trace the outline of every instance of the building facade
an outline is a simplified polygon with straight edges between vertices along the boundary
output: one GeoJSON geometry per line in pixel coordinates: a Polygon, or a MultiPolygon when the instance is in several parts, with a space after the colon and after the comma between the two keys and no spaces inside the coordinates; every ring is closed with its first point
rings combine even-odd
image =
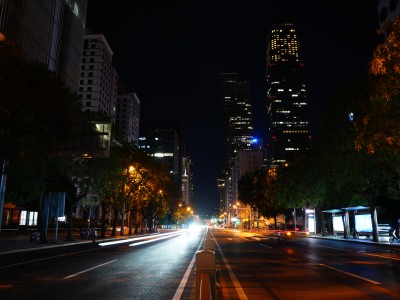
{"type": "Polygon", "coordinates": [[[141,150],[149,156],[153,157],[161,162],[169,166],[169,172],[174,178],[179,187],[181,184],[183,148],[182,145],[182,129],[180,124],[158,123],[142,123],[141,121],[139,132],[139,149],[141,150]]]}
{"type": "Polygon", "coordinates": [[[297,32],[295,25],[291,22],[282,22],[284,23],[273,24],[267,43],[266,62],[267,76],[267,118],[268,122],[267,135],[267,155],[268,163],[273,166],[278,164],[285,163],[291,159],[296,152],[303,150],[309,149],[311,141],[309,118],[309,109],[305,82],[303,72],[304,66],[301,57],[297,32]]]}
{"type": "Polygon", "coordinates": [[[123,92],[118,94],[117,98],[116,115],[116,125],[120,133],[118,134],[122,140],[135,145],[138,146],[139,134],[140,107],[140,101],[136,94],[136,93],[123,92]]]}
{"type": "Polygon", "coordinates": [[[49,70],[53,72],[62,79],[66,86],[76,93],[78,92],[79,84],[83,38],[85,30],[86,18],[87,0],[0,0],[0,34],[8,40],[12,41],[22,48],[29,60],[40,62],[47,66],[49,70]]]}
{"type": "Polygon", "coordinates": [[[187,207],[189,207],[192,205],[193,195],[193,179],[192,162],[189,156],[185,155],[182,159],[182,180],[181,178],[182,186],[182,204],[187,207]]]}
{"type": "Polygon", "coordinates": [[[80,75],[79,96],[83,111],[99,112],[110,118],[111,123],[115,124],[116,118],[116,109],[118,90],[118,75],[112,64],[112,60],[113,52],[104,35],[100,34],[94,34],[87,30],[84,37],[82,56],[82,62],[80,75]]]}
{"type": "Polygon", "coordinates": [[[239,155],[240,151],[250,151],[254,149],[252,106],[251,101],[249,84],[245,81],[240,81],[238,73],[221,73],[219,76],[220,100],[220,122],[219,126],[220,130],[219,142],[220,140],[219,151],[219,177],[217,181],[219,197],[225,198],[220,200],[220,215],[224,214],[228,215],[231,208],[238,200],[238,180],[240,179],[237,171],[239,167],[240,161],[239,155]]]}
{"type": "MultiPolygon", "coordinates": [[[[86,23],[87,0],[0,0],[0,40],[10,42],[22,49],[28,61],[36,61],[44,65],[64,82],[65,86],[73,93],[78,93],[79,85],[83,39],[86,23]]],[[[23,225],[36,225],[37,217],[37,212],[21,212],[13,203],[5,203],[3,212],[3,205],[5,186],[5,170],[3,166],[0,199],[0,230],[2,225],[6,226],[23,225]],[[25,219],[18,219],[23,215],[32,217],[25,219]]]]}

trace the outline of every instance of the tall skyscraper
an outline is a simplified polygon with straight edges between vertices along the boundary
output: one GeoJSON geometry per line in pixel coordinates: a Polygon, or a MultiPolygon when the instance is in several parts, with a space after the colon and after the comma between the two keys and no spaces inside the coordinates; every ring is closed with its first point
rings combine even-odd
{"type": "Polygon", "coordinates": [[[185,155],[182,159],[182,180],[181,178],[182,186],[182,203],[188,208],[191,204],[192,206],[193,194],[193,177],[192,166],[192,162],[189,156],[185,155]]]}
{"type": "Polygon", "coordinates": [[[78,92],[80,72],[83,37],[85,29],[86,18],[87,0],[0,0],[0,36],[15,43],[24,50],[28,59],[34,61],[36,60],[46,65],[50,71],[52,71],[63,80],[66,86],[76,93],[78,92]]]}
{"type": "Polygon", "coordinates": [[[252,149],[253,137],[253,127],[252,110],[249,87],[247,81],[240,81],[238,73],[220,73],[219,78],[220,95],[221,101],[220,100],[221,107],[220,112],[222,115],[220,119],[220,140],[221,144],[220,149],[222,159],[220,169],[224,170],[229,169],[230,165],[235,158],[239,150],[248,149],[252,149]]]}
{"type": "Polygon", "coordinates": [[[284,163],[290,160],[296,152],[310,148],[311,139],[310,134],[309,113],[308,102],[303,73],[304,66],[301,57],[298,37],[295,25],[291,22],[284,22],[272,25],[272,29],[268,38],[266,55],[267,75],[267,112],[268,116],[267,145],[267,157],[269,165],[274,165],[284,163]]]}
{"type": "Polygon", "coordinates": [[[220,134],[219,139],[220,143],[219,152],[219,177],[218,184],[219,196],[225,198],[220,200],[225,208],[225,212],[228,213],[230,205],[238,201],[237,183],[240,178],[237,178],[238,158],[239,151],[244,150],[251,150],[254,148],[253,139],[253,126],[252,109],[249,86],[246,81],[240,81],[238,73],[221,73],[219,76],[220,98],[220,134]]]}

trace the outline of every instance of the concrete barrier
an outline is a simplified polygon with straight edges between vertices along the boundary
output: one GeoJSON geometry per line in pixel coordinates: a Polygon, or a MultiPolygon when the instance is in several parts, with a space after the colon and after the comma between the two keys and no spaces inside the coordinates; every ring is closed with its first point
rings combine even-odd
{"type": "Polygon", "coordinates": [[[204,242],[204,250],[208,250],[215,251],[215,248],[213,240],[209,239],[205,239],[204,242]]]}
{"type": "Polygon", "coordinates": [[[196,253],[196,300],[216,300],[216,271],[215,256],[215,252],[210,250],[201,250],[196,253]]]}

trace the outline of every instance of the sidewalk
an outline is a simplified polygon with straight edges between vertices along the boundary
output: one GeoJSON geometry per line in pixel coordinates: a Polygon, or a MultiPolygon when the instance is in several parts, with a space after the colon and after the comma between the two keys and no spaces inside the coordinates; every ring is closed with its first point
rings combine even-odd
{"type": "MultiPolygon", "coordinates": [[[[79,231],[73,231],[72,241],[67,241],[66,238],[67,234],[66,231],[61,231],[55,236],[54,232],[49,232],[47,235],[47,243],[42,243],[39,241],[30,241],[30,233],[22,234],[24,233],[12,232],[12,233],[4,231],[0,232],[0,255],[18,252],[41,250],[48,248],[71,246],[74,245],[79,244],[108,241],[118,239],[126,239],[140,236],[156,234],[155,233],[147,232],[143,234],[136,234],[130,235],[126,232],[124,236],[120,236],[120,231],[117,230],[116,237],[111,236],[111,231],[106,231],[104,239],[99,236],[94,240],[90,238],[88,239],[81,236],[79,231]]],[[[160,233],[169,230],[159,229],[160,233]]],[[[101,234],[98,230],[97,234],[101,234]]]]}
{"type": "MultiPolygon", "coordinates": [[[[85,239],[75,232],[73,235],[72,241],[66,241],[66,234],[64,233],[57,234],[57,240],[54,234],[49,234],[47,238],[48,242],[43,244],[36,241],[31,243],[29,234],[19,234],[7,235],[0,233],[0,255],[10,253],[39,250],[48,248],[68,246],[85,243],[93,243],[92,239],[85,239]]],[[[371,237],[369,238],[364,237],[356,238],[351,237],[346,239],[342,236],[337,236],[331,235],[323,236],[320,234],[311,234],[309,238],[327,239],[358,243],[365,243],[383,245],[400,249],[400,243],[391,244],[386,240],[384,239],[379,242],[373,242],[371,237]]],[[[107,236],[104,238],[96,238],[96,242],[109,240],[112,239],[128,238],[133,237],[129,235],[113,237],[109,236],[109,232],[107,232],[107,236]]],[[[266,236],[271,235],[271,232],[265,231],[249,231],[253,233],[266,236]]]]}
{"type": "MultiPolygon", "coordinates": [[[[86,239],[78,234],[76,233],[73,234],[72,241],[66,241],[66,233],[61,233],[57,235],[57,239],[54,234],[48,234],[47,239],[47,243],[42,243],[39,241],[30,241],[30,234],[9,234],[5,235],[0,233],[0,255],[4,254],[28,251],[40,250],[48,248],[61,247],[68,246],[85,243],[91,243],[94,241],[91,239],[86,239]]],[[[106,241],[112,239],[122,238],[126,238],[131,237],[127,235],[123,236],[113,237],[109,236],[104,238],[99,237],[94,240],[97,242],[102,241],[106,241]]]]}
{"type": "MultiPolygon", "coordinates": [[[[380,236],[380,241],[378,242],[374,242],[371,237],[368,238],[364,236],[360,236],[359,238],[349,237],[350,238],[345,238],[341,235],[337,235],[329,234],[325,236],[323,236],[320,234],[311,234],[310,233],[309,238],[323,239],[327,239],[341,241],[357,243],[366,243],[371,244],[382,245],[390,247],[395,247],[400,249],[400,243],[398,242],[392,243],[394,244],[389,243],[389,237],[387,236],[380,236]]],[[[248,232],[251,232],[257,234],[263,235],[265,236],[274,235],[274,231],[270,230],[271,231],[265,230],[252,230],[248,232]]]]}

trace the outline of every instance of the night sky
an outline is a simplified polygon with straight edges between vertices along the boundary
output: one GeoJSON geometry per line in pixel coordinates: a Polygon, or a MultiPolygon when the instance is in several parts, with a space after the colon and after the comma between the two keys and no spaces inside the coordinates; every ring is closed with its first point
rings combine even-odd
{"type": "Polygon", "coordinates": [[[248,82],[251,90],[255,135],[262,140],[266,138],[266,112],[265,55],[269,26],[278,17],[292,17],[297,25],[306,76],[305,80],[310,103],[312,132],[314,137],[318,135],[319,122],[324,112],[324,106],[335,94],[337,84],[351,79],[366,72],[374,49],[384,39],[377,32],[379,26],[377,6],[379,1],[370,0],[304,1],[236,0],[120,1],[89,0],[86,24],[95,33],[104,34],[114,54],[113,64],[128,92],[135,92],[141,101],[141,122],[173,122],[182,124],[186,154],[192,158],[194,173],[194,202],[199,214],[213,213],[218,204],[217,185],[218,146],[217,113],[218,103],[217,74],[223,72],[237,72],[242,80],[248,82]]]}

